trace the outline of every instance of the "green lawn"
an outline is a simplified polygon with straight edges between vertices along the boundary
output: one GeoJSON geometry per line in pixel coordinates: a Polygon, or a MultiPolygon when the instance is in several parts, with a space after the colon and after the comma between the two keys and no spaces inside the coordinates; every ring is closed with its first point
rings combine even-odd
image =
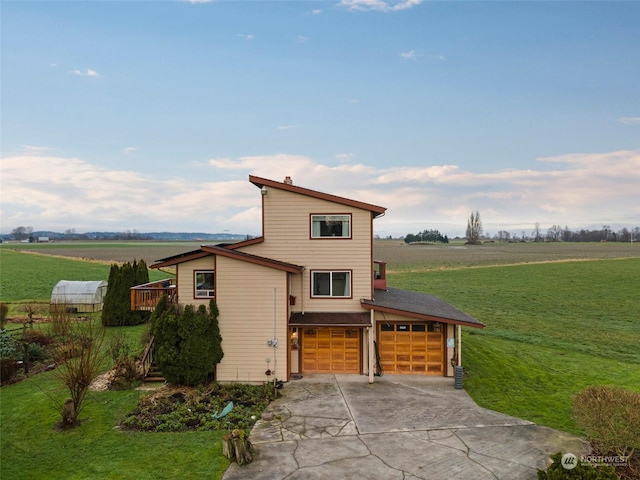
{"type": "Polygon", "coordinates": [[[56,480],[85,479],[184,479],[221,478],[229,463],[221,454],[221,438],[224,432],[140,433],[127,432],[114,428],[120,419],[136,405],[140,392],[133,390],[122,392],[92,392],[87,399],[80,417],[83,421],[81,426],[71,431],[56,431],[54,427],[60,416],[53,408],[53,399],[60,400],[66,396],[52,372],[47,372],[17,384],[1,387],[2,408],[0,416],[2,428],[1,443],[2,458],[0,479],[56,480]]]}
{"type": "MultiPolygon", "coordinates": [[[[148,433],[123,431],[116,427],[121,419],[134,408],[143,392],[135,390],[121,391],[89,392],[80,415],[81,426],[69,431],[57,431],[55,426],[61,417],[55,406],[69,396],[61,382],[54,371],[36,375],[13,385],[3,386],[0,390],[0,448],[1,454],[0,479],[139,479],[182,479],[221,478],[229,464],[221,453],[221,438],[225,432],[148,433]]],[[[132,327],[109,327],[106,332],[105,347],[109,337],[123,335],[133,351],[142,351],[140,340],[146,325],[132,327]]],[[[34,327],[46,329],[46,324],[34,327]]],[[[104,371],[109,368],[105,362],[104,371]]]]}
{"type": "Polygon", "coordinates": [[[391,286],[425,292],[439,296],[488,325],[483,330],[463,329],[463,364],[467,373],[465,388],[480,405],[549,426],[573,432],[579,432],[571,416],[571,402],[573,394],[590,385],[615,385],[640,392],[640,298],[637,291],[640,280],[640,259],[623,259],[465,269],[459,270],[393,274],[388,281],[391,286]]]}
{"type": "MultiPolygon", "coordinates": [[[[0,301],[7,303],[48,303],[51,296],[52,290],[59,280],[75,280],[79,281],[98,280],[108,281],[110,265],[106,263],[87,262],[79,259],[63,258],[18,252],[4,247],[0,249],[0,301]]],[[[168,273],[150,269],[149,276],[151,281],[169,277],[168,273]]]]}

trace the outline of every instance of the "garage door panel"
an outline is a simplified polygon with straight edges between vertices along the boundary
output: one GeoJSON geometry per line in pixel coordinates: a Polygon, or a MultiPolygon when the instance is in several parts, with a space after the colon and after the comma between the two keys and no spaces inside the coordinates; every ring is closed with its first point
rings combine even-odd
{"type": "Polygon", "coordinates": [[[302,350],[303,362],[302,369],[304,373],[360,373],[360,329],[319,327],[302,331],[302,350]]]}
{"type": "Polygon", "coordinates": [[[385,372],[409,374],[442,374],[444,366],[443,343],[443,334],[439,331],[427,331],[432,329],[432,324],[420,323],[407,324],[407,323],[392,322],[384,324],[384,332],[381,323],[378,328],[379,351],[380,361],[385,372]]]}

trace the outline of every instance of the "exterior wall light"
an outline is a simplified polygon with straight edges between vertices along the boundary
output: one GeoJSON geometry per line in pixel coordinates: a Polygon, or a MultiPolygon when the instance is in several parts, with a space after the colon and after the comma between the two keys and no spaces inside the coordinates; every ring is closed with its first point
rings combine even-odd
{"type": "Polygon", "coordinates": [[[260,190],[262,196],[266,195],[268,191],[266,186],[262,186],[260,190]]]}

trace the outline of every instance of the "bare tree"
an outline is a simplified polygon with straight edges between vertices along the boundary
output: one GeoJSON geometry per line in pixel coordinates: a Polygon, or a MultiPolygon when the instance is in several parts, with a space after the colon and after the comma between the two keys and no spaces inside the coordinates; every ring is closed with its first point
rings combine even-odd
{"type": "Polygon", "coordinates": [[[33,227],[29,226],[28,227],[20,226],[15,228],[11,231],[13,238],[16,240],[23,240],[27,239],[32,235],[33,231],[33,227]]]}
{"type": "Polygon", "coordinates": [[[107,355],[106,349],[102,348],[106,332],[99,322],[90,321],[75,321],[62,337],[62,346],[59,353],[61,357],[57,360],[61,365],[56,369],[57,377],[63,381],[69,392],[70,396],[63,405],[58,405],[61,415],[60,428],[71,428],[79,425],[78,417],[81,411],[87,393],[91,384],[99,375],[101,366],[107,355]]]}
{"type": "Polygon", "coordinates": [[[482,222],[478,211],[471,213],[467,223],[466,235],[466,239],[468,244],[480,244],[480,238],[483,231],[482,222]]]}
{"type": "Polygon", "coordinates": [[[541,240],[540,230],[540,226],[539,222],[536,222],[534,226],[534,229],[532,233],[535,242],[540,242],[541,240]]]}
{"type": "Polygon", "coordinates": [[[508,231],[500,230],[497,235],[497,239],[502,242],[509,242],[511,239],[511,235],[508,231]]]}
{"type": "Polygon", "coordinates": [[[560,240],[562,233],[562,229],[563,228],[558,225],[554,225],[548,229],[547,232],[547,238],[549,241],[556,242],[560,240]]]}

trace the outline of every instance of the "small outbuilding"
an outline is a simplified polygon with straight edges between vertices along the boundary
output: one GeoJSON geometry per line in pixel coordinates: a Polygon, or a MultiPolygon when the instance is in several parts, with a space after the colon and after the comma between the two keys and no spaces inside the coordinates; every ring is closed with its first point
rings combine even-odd
{"type": "Polygon", "coordinates": [[[102,310],[107,287],[107,281],[76,281],[60,280],[53,289],[49,308],[53,311],[63,311],[71,313],[80,313],[97,312],[102,310]]]}

